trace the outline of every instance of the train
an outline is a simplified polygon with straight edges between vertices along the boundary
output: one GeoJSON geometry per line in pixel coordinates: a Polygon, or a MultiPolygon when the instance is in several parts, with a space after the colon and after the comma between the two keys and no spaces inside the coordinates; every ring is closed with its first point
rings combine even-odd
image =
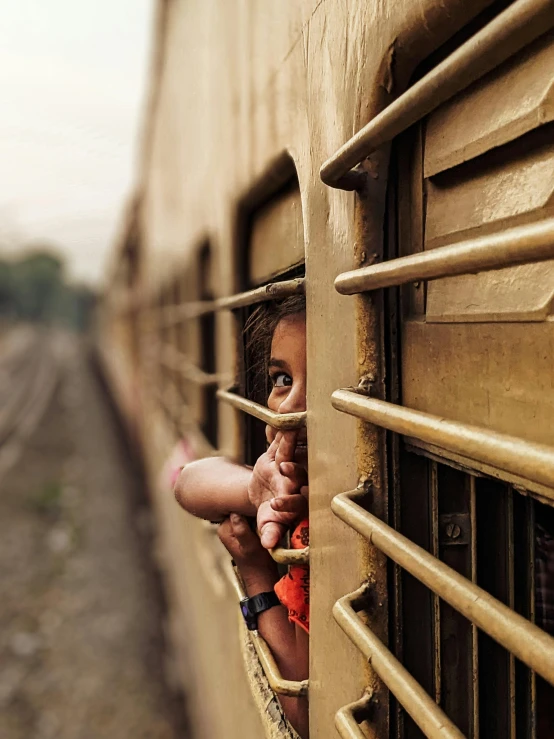
{"type": "Polygon", "coordinates": [[[168,629],[180,681],[189,706],[193,736],[202,739],[253,739],[297,736],[280,707],[279,695],[308,695],[311,739],[447,737],[541,739],[554,735],[553,511],[554,497],[554,143],[554,3],[550,0],[280,0],[157,0],[152,65],[135,185],[113,248],[97,322],[97,351],[114,397],[144,462],[156,522],[157,552],[169,598],[168,629]],[[307,330],[307,410],[297,422],[306,426],[309,440],[310,545],[298,554],[284,545],[273,552],[283,568],[300,559],[310,566],[310,665],[308,681],[285,681],[259,633],[246,631],[236,604],[242,589],[213,524],[194,518],[178,508],[172,493],[173,472],[191,460],[218,454],[250,465],[264,447],[263,426],[284,424],[250,388],[243,328],[255,305],[305,293],[307,330]]]}

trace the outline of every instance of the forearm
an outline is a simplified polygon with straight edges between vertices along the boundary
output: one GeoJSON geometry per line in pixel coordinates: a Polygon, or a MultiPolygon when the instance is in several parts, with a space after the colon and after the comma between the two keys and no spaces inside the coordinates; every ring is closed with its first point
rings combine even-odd
{"type": "Polygon", "coordinates": [[[215,521],[221,520],[233,512],[248,516],[256,516],[256,509],[248,500],[248,484],[253,472],[248,468],[234,463],[222,457],[212,457],[190,463],[181,470],[174,489],[176,499],[183,508],[197,517],[215,521]]]}
{"type": "MultiPolygon", "coordinates": [[[[295,626],[289,622],[287,610],[284,606],[274,606],[258,616],[258,630],[271,651],[283,679],[298,681],[308,678],[307,660],[304,654],[299,653],[299,645],[295,626]]],[[[277,566],[250,571],[242,569],[241,574],[247,594],[251,596],[263,592],[272,592],[279,577],[277,566]]],[[[308,703],[307,698],[299,698],[279,696],[284,712],[291,723],[302,737],[307,739],[308,733],[308,703]]]]}

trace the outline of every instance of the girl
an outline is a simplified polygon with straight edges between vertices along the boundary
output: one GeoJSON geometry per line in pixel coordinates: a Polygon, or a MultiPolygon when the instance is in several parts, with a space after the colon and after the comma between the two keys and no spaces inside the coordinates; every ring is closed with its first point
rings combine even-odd
{"type": "MultiPolygon", "coordinates": [[[[214,521],[223,520],[219,528],[220,539],[232,556],[240,573],[255,613],[249,614],[248,628],[257,628],[270,647],[283,677],[290,680],[303,680],[308,676],[309,587],[308,567],[291,567],[288,575],[280,580],[276,565],[267,550],[276,546],[289,527],[297,523],[291,538],[292,547],[301,548],[308,545],[307,504],[308,483],[307,470],[307,439],[305,430],[277,432],[267,425],[266,436],[269,447],[252,468],[236,464],[224,458],[208,458],[185,465],[175,484],[176,499],[184,509],[197,516],[214,521]],[[250,527],[246,517],[255,517],[260,539],[250,527]]],[[[304,296],[293,296],[282,301],[264,305],[255,312],[247,325],[252,337],[251,342],[261,350],[270,381],[269,408],[280,413],[306,411],[306,333],[304,296]]],[[[308,737],[308,707],[306,698],[280,697],[281,702],[288,719],[302,737],[308,737]]]]}

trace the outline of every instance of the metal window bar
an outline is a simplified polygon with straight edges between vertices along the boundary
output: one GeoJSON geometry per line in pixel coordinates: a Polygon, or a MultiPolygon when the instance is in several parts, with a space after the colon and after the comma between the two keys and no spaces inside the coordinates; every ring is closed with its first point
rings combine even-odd
{"type": "Polygon", "coordinates": [[[349,295],[389,287],[422,280],[430,280],[497,269],[554,258],[554,218],[549,218],[538,222],[471,239],[454,244],[387,261],[340,274],[335,281],[335,288],[340,294],[349,295]]]}
{"type": "Polygon", "coordinates": [[[335,715],[335,725],[339,734],[344,739],[366,739],[366,734],[363,733],[359,727],[359,723],[367,718],[371,707],[372,693],[366,693],[362,698],[358,700],[340,708],[335,715]]]}
{"type": "Polygon", "coordinates": [[[179,437],[182,436],[186,429],[193,429],[193,432],[199,444],[201,456],[216,456],[221,453],[214,447],[202,432],[197,423],[191,424],[190,419],[193,419],[193,414],[190,408],[186,403],[179,388],[176,385],[172,377],[165,377],[165,389],[154,386],[154,394],[159,405],[161,406],[164,413],[173,425],[179,437]]]}
{"type": "Polygon", "coordinates": [[[297,278],[289,280],[271,283],[255,289],[229,296],[213,301],[201,301],[188,303],[178,306],[170,306],[164,309],[163,313],[157,317],[162,326],[171,325],[199,317],[208,313],[220,310],[233,310],[243,307],[305,293],[305,278],[297,278]]]}
{"type": "Polygon", "coordinates": [[[417,681],[403,666],[368,626],[362,623],[356,612],[356,607],[370,591],[370,587],[366,583],[357,590],[340,598],[333,607],[334,618],[345,633],[368,660],[371,666],[401,703],[426,736],[432,739],[465,739],[463,735],[417,681]]]}
{"type": "Polygon", "coordinates": [[[507,472],[514,474],[545,486],[545,495],[554,500],[554,449],[546,445],[529,442],[519,438],[491,431],[481,427],[452,421],[430,414],[359,394],[348,389],[339,389],[332,394],[332,404],[338,410],[399,434],[417,439],[507,472]]]}
{"type": "Polygon", "coordinates": [[[160,325],[169,326],[181,323],[188,320],[200,317],[208,313],[214,312],[217,308],[216,301],[193,301],[180,305],[168,306],[159,318],[160,325]]]}
{"type": "Polygon", "coordinates": [[[219,376],[214,373],[208,373],[204,371],[192,362],[187,355],[181,352],[171,345],[171,344],[160,344],[160,362],[164,364],[169,368],[177,372],[187,380],[196,384],[203,386],[209,386],[216,385],[219,381],[219,376]]]}
{"type": "MultiPolygon", "coordinates": [[[[290,430],[300,428],[305,425],[307,412],[280,414],[275,412],[262,405],[227,390],[218,390],[217,397],[224,402],[228,403],[236,409],[258,418],[274,428],[281,430],[290,430]]],[[[296,565],[309,563],[309,547],[297,550],[278,547],[270,550],[271,557],[279,564],[296,565]]]]}
{"type": "Polygon", "coordinates": [[[273,411],[264,406],[228,390],[219,389],[217,393],[219,399],[235,408],[236,410],[244,412],[264,422],[274,428],[283,431],[301,428],[305,426],[307,412],[285,413],[281,414],[273,411]]]}
{"type": "Polygon", "coordinates": [[[243,307],[305,293],[305,278],[296,278],[294,279],[271,283],[258,288],[231,296],[217,299],[217,310],[223,309],[234,310],[243,307]]]}
{"type": "MultiPolygon", "coordinates": [[[[358,503],[366,494],[362,489],[336,495],[332,501],[332,511],[343,521],[367,539],[372,544],[430,589],[516,657],[554,685],[554,638],[506,606],[474,583],[470,581],[361,507],[358,503]]],[[[351,629],[363,640],[366,627],[359,623],[351,629]]]]}
{"type": "MultiPolygon", "coordinates": [[[[273,691],[277,694],[294,697],[305,696],[308,694],[309,680],[293,681],[284,679],[281,674],[269,647],[257,630],[248,632],[250,638],[255,648],[264,672],[273,691]]],[[[232,565],[231,560],[226,560],[224,567],[226,574],[239,602],[246,596],[244,589],[237,573],[232,565]]]]}
{"type": "Polygon", "coordinates": [[[352,169],[369,155],[428,114],[438,106],[486,74],[535,39],[548,31],[554,24],[554,10],[551,0],[517,0],[394,101],[341,147],[321,168],[320,175],[323,182],[332,187],[350,190],[361,188],[366,176],[352,169]]]}

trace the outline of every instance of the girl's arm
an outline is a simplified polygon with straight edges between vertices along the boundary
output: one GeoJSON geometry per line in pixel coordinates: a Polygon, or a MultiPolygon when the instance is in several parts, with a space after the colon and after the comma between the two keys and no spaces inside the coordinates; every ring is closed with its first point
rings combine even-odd
{"type": "Polygon", "coordinates": [[[177,500],[184,509],[198,517],[214,521],[222,520],[233,512],[252,517],[256,516],[256,509],[248,497],[248,486],[253,473],[251,469],[232,462],[223,457],[210,457],[187,464],[181,471],[174,487],[174,493],[177,500]]]}
{"type": "MultiPolygon", "coordinates": [[[[219,537],[235,561],[239,570],[248,596],[253,596],[263,592],[272,592],[279,576],[276,564],[265,549],[261,545],[257,536],[250,528],[246,520],[239,515],[232,515],[219,528],[219,537]]],[[[302,630],[289,622],[286,607],[279,605],[269,609],[258,616],[258,631],[267,643],[272,653],[283,678],[290,680],[302,680],[308,678],[308,638],[306,634],[297,634],[302,630]]],[[[303,739],[308,739],[308,702],[306,697],[301,698],[278,696],[284,711],[288,719],[303,739]]]]}

